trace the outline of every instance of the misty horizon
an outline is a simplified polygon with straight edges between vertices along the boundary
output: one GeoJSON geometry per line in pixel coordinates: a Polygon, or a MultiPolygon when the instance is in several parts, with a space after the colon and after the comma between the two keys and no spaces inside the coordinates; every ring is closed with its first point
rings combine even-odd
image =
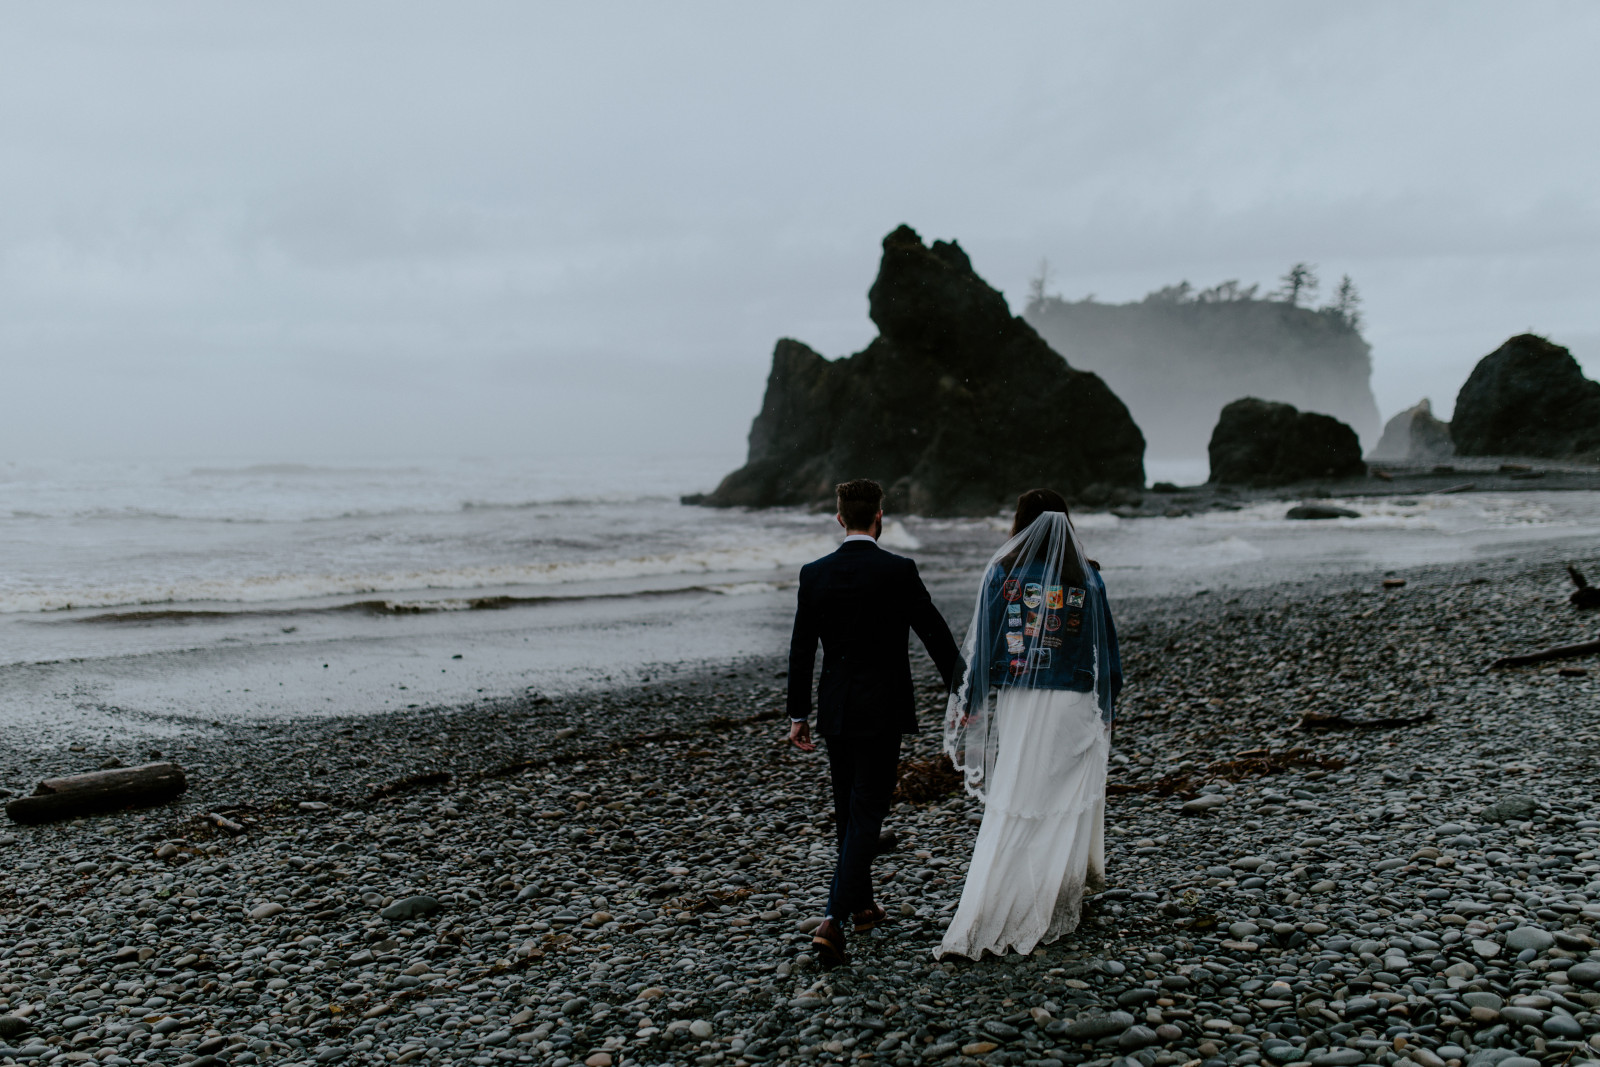
{"type": "Polygon", "coordinates": [[[14,11],[0,51],[0,111],[11,163],[0,176],[0,351],[8,372],[0,460],[163,458],[249,462],[397,461],[448,456],[742,455],[778,338],[794,336],[833,359],[862,349],[875,333],[865,306],[883,235],[904,221],[929,238],[956,239],[1020,315],[1041,258],[1064,299],[1125,303],[1182,280],[1202,288],[1232,277],[1270,289],[1290,262],[1315,262],[1328,290],[1345,273],[1359,284],[1381,418],[1428,398],[1443,419],[1472,365],[1511,335],[1532,330],[1570,348],[1592,377],[1600,375],[1595,147],[1578,133],[1600,77],[1585,60],[1600,11],[1556,4],[1536,19],[1497,6],[1347,6],[1335,12],[1240,6],[1227,19],[1182,7],[1136,12],[1045,5],[982,13],[950,5],[776,12],[706,6],[678,11],[602,6],[556,13],[513,7],[280,6],[260,10],[72,4],[14,11]]]}

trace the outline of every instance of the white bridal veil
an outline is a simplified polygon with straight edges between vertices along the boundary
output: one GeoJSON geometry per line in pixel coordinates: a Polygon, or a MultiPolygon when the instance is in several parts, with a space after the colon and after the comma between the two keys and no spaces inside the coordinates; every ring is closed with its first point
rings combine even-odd
{"type": "Polygon", "coordinates": [[[998,737],[995,718],[999,691],[1007,687],[1094,691],[1105,722],[1109,725],[1113,709],[1103,586],[1087,561],[1066,513],[1045,512],[1002,545],[987,564],[962,649],[967,671],[948,701],[944,727],[944,747],[971,794],[983,799],[995,765],[998,737]]]}

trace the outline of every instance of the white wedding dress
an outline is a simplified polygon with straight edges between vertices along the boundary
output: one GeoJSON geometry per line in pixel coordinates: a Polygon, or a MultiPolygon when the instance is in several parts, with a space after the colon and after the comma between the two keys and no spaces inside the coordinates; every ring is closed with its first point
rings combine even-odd
{"type": "Polygon", "coordinates": [[[995,709],[997,741],[993,770],[987,782],[986,806],[958,909],[936,953],[978,959],[985,951],[1002,955],[1009,949],[1025,954],[1076,929],[1085,892],[1097,892],[1104,886],[1104,818],[1106,773],[1111,731],[1103,720],[1094,692],[1008,687],[1001,689],[995,709]]]}

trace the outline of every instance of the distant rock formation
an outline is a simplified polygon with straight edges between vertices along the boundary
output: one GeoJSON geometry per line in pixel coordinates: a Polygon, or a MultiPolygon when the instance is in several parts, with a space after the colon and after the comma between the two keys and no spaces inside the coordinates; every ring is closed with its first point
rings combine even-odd
{"type": "Polygon", "coordinates": [[[1416,405],[1393,416],[1386,425],[1381,438],[1370,454],[1369,459],[1376,461],[1419,463],[1432,463],[1453,457],[1455,452],[1449,423],[1438,419],[1432,414],[1430,400],[1425,398],[1416,405]]]}
{"type": "Polygon", "coordinates": [[[1275,299],[1257,299],[1249,289],[1228,284],[1196,294],[1186,285],[1159,290],[1137,303],[1117,304],[1038,297],[1030,303],[1025,319],[1074,366],[1097,372],[1126,403],[1147,436],[1149,456],[1184,458],[1198,455],[1207,442],[1217,410],[1241,395],[1253,395],[1336,416],[1369,441],[1378,435],[1382,422],[1370,387],[1371,349],[1358,330],[1356,318],[1332,308],[1311,309],[1275,299]]]}
{"type": "Polygon", "coordinates": [[[1002,295],[974,272],[967,254],[954,242],[935,241],[930,248],[904,224],[884,238],[879,275],[869,291],[869,313],[880,335],[858,354],[831,362],[796,340],[777,342],[762,409],[751,426],[747,465],[729,474],[711,494],[684,498],[687,503],[756,506],[831,504],[834,484],[855,477],[872,477],[887,486],[892,510],[929,515],[993,514],[1028,488],[1047,486],[1079,499],[1142,486],[1144,439],[1123,404],[1097,375],[1073,369],[1022,320],[1013,316],[1002,295]]]}
{"type": "Polygon", "coordinates": [[[1568,350],[1534,334],[1516,335],[1478,362],[1458,394],[1450,431],[1456,450],[1461,455],[1515,455],[1553,458],[1594,457],[1600,450],[1600,384],[1586,378],[1568,350]]]}
{"type": "Polygon", "coordinates": [[[1357,436],[1350,427],[1328,415],[1299,411],[1291,405],[1248,397],[1231,402],[1223,408],[1208,445],[1212,482],[1258,487],[1278,486],[1308,479],[1358,477],[1366,473],[1357,436]]]}

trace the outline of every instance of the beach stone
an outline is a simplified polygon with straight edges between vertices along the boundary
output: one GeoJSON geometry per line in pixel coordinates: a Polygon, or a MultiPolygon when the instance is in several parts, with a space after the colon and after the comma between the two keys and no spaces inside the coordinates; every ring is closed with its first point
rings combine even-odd
{"type": "Polygon", "coordinates": [[[1242,940],[1259,932],[1259,928],[1256,924],[1245,921],[1232,923],[1228,928],[1231,936],[1236,940],[1242,940]]]}
{"type": "Polygon", "coordinates": [[[1498,1067],[1542,1067],[1541,1062],[1530,1057],[1513,1055],[1505,1058],[1500,1061],[1498,1067]]]}
{"type": "Polygon", "coordinates": [[[1228,798],[1220,794],[1207,794],[1181,804],[1181,811],[1187,814],[1202,814],[1228,803],[1228,798]]]}
{"type": "Polygon", "coordinates": [[[1284,1064],[1297,1061],[1300,1057],[1300,1049],[1291,1043],[1280,1038],[1270,1038],[1263,1041],[1261,1047],[1264,1054],[1275,1062],[1284,1064]]]}
{"type": "Polygon", "coordinates": [[[689,1027],[689,1031],[695,1038],[703,1040],[709,1038],[713,1032],[713,1026],[710,1021],[703,1019],[699,1019],[692,1021],[689,1027]]]}
{"type": "Polygon", "coordinates": [[[1120,1036],[1118,1040],[1118,1047],[1127,1050],[1142,1048],[1148,1045],[1158,1043],[1160,1039],[1154,1030],[1144,1025],[1136,1024],[1126,1029],[1120,1036]]]}
{"type": "Polygon", "coordinates": [[[1566,1015],[1552,1014],[1541,1023],[1541,1028],[1546,1035],[1554,1038],[1568,1040],[1581,1040],[1584,1035],[1584,1027],[1575,1019],[1566,1015]]]}
{"type": "Polygon", "coordinates": [[[1532,797],[1521,795],[1514,795],[1499,799],[1482,810],[1479,817],[1487,822],[1524,821],[1533,817],[1537,809],[1537,801],[1532,797]]]}
{"type": "Polygon", "coordinates": [[[1525,925],[1511,930],[1506,934],[1505,943],[1507,950],[1516,953],[1530,949],[1536,952],[1542,952],[1552,947],[1555,943],[1555,934],[1540,927],[1525,925]]]}
{"type": "Polygon", "coordinates": [[[586,1067],[612,1067],[614,1061],[610,1053],[601,1051],[594,1053],[589,1056],[583,1061],[586,1067]]]}
{"type": "Polygon", "coordinates": [[[1566,972],[1570,981],[1588,985],[1600,985],[1600,961],[1590,960],[1572,965],[1566,972]]]}
{"type": "Polygon", "coordinates": [[[408,920],[433,914],[441,908],[440,902],[433,897],[425,895],[415,895],[396,901],[379,912],[380,917],[391,922],[408,920]]]}
{"type": "Polygon", "coordinates": [[[255,919],[269,918],[282,913],[287,909],[282,904],[275,902],[267,902],[256,907],[248,913],[250,918],[255,919]]]}
{"type": "Polygon", "coordinates": [[[1347,998],[1345,1004],[1345,1016],[1367,1014],[1377,1011],[1379,1001],[1370,997],[1357,995],[1347,998]]]}
{"type": "Polygon", "coordinates": [[[1091,1015],[1081,1016],[1066,1028],[1066,1035],[1071,1038],[1092,1040],[1120,1034],[1136,1023],[1134,1017],[1126,1012],[1114,1011],[1103,1015],[1091,1015]]]}
{"type": "Polygon", "coordinates": [[[1516,1006],[1512,1005],[1499,1009],[1500,1018],[1505,1021],[1517,1025],[1538,1025],[1544,1020],[1546,1013],[1535,1008],[1516,1006]]]}
{"type": "Polygon", "coordinates": [[[1338,1048],[1313,1056],[1310,1061],[1313,1067],[1353,1067],[1364,1062],[1366,1058],[1365,1053],[1358,1049],[1348,1048],[1338,1048]]]}
{"type": "Polygon", "coordinates": [[[1516,1055],[1513,1050],[1502,1048],[1486,1048],[1471,1054],[1467,1060],[1467,1067],[1496,1067],[1499,1063],[1516,1055]]]}
{"type": "Polygon", "coordinates": [[[1461,995],[1461,1001],[1471,1007],[1482,1007],[1497,1010],[1503,1006],[1503,999],[1495,993],[1484,991],[1469,991],[1461,995]]]}
{"type": "Polygon", "coordinates": [[[1481,957],[1485,959],[1492,959],[1499,955],[1502,947],[1493,941],[1478,939],[1472,941],[1473,950],[1481,957]]]}

